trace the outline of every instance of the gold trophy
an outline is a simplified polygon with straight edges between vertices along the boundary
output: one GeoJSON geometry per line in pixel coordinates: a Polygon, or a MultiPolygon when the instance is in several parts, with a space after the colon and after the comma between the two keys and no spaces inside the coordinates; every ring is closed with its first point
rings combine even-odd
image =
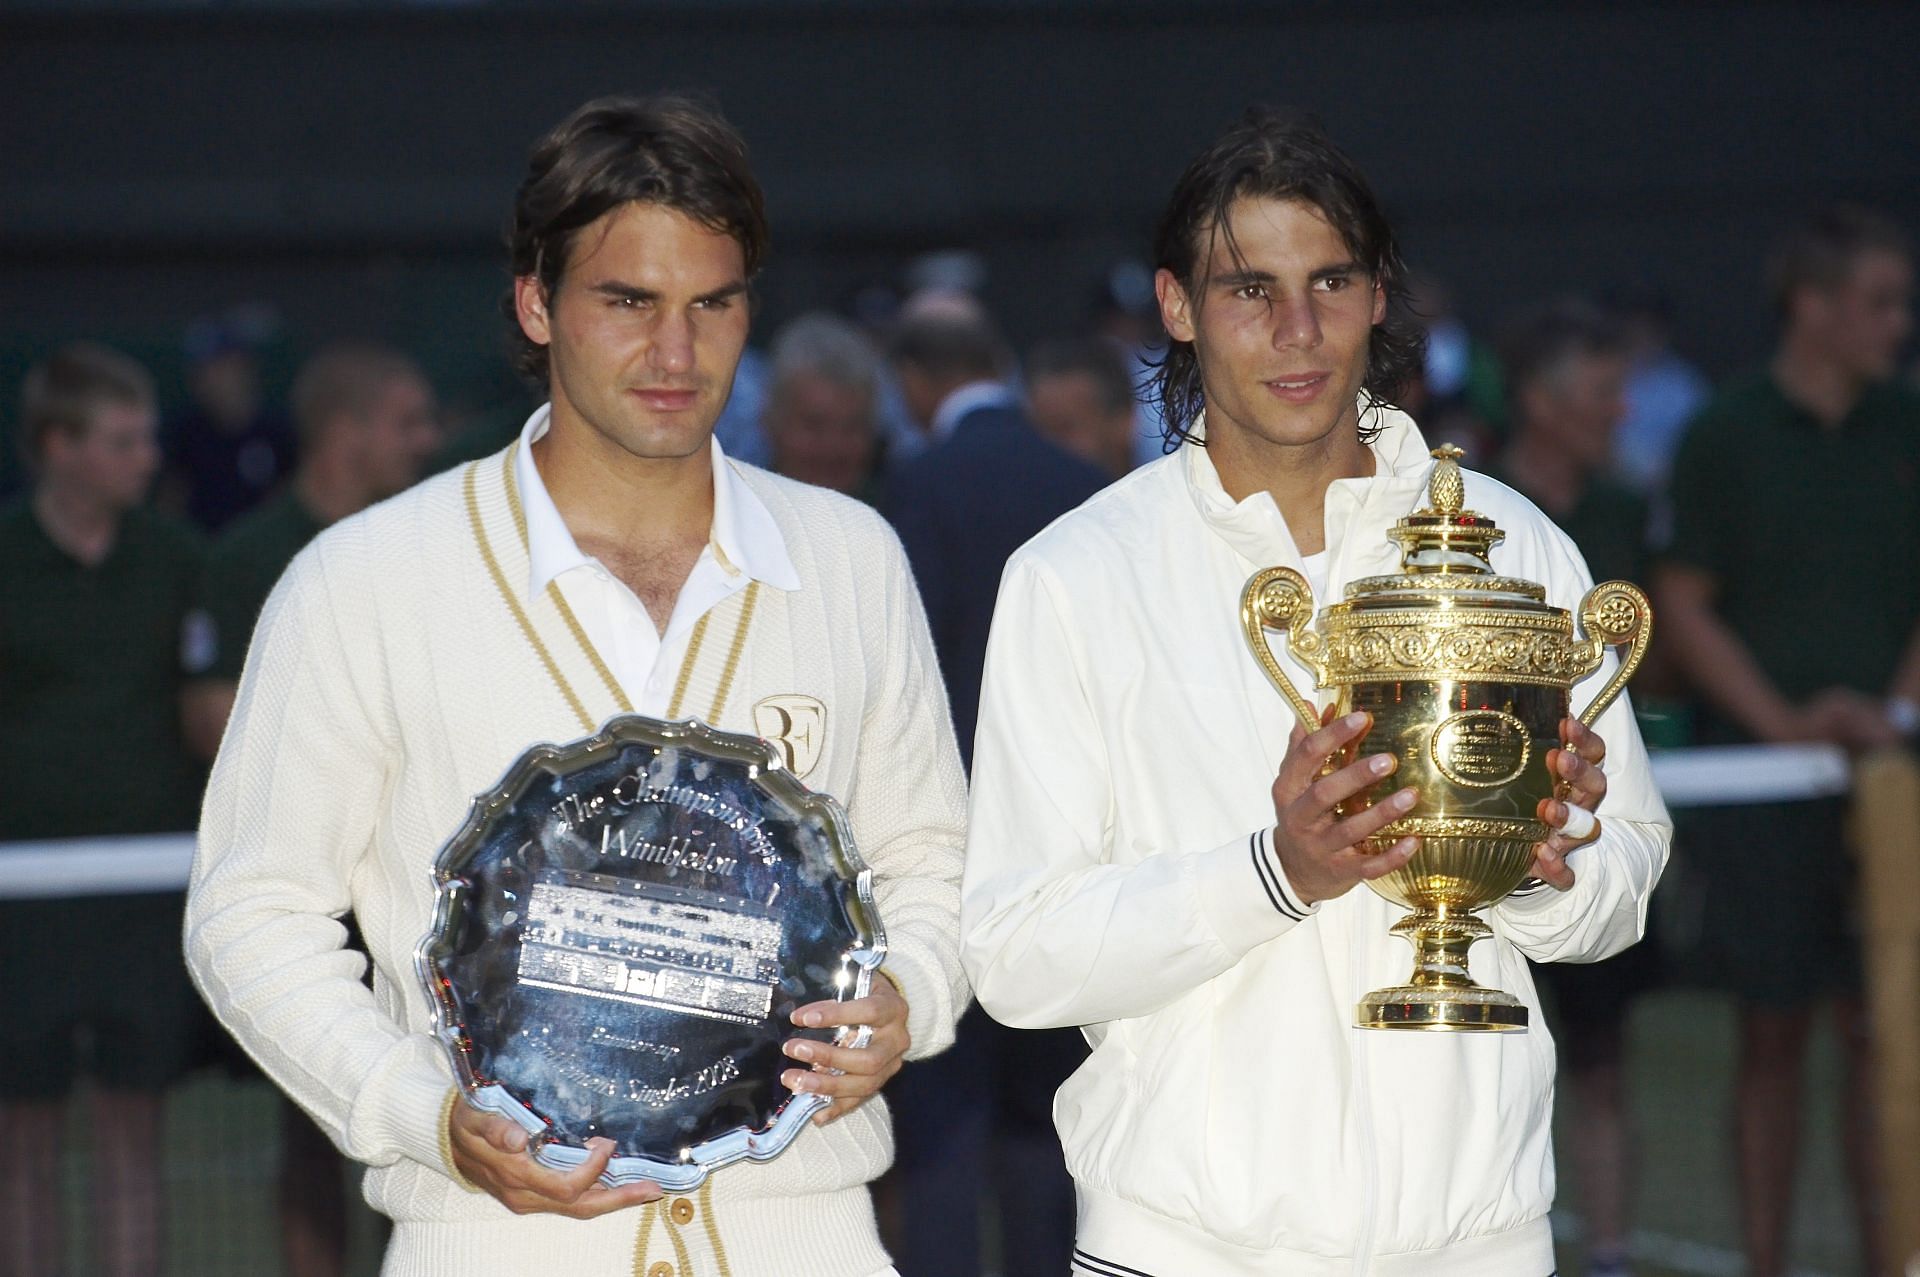
{"type": "Polygon", "coordinates": [[[1400,520],[1389,536],[1402,547],[1402,572],[1353,581],[1314,625],[1314,602],[1304,577],[1285,567],[1268,567],[1251,577],[1241,598],[1245,638],[1268,676],[1310,731],[1321,725],[1316,705],[1293,685],[1270,649],[1266,630],[1281,631],[1294,656],[1315,671],[1318,687],[1338,689],[1336,712],[1366,711],[1374,717],[1370,732],[1329,764],[1342,767],[1363,753],[1395,753],[1398,770],[1340,806],[1348,817],[1410,784],[1420,792],[1415,808],[1366,841],[1368,851],[1382,852],[1401,836],[1417,835],[1420,847],[1407,864],[1369,884],[1381,895],[1414,911],[1391,929],[1415,945],[1415,969],[1410,984],[1373,991],[1357,1007],[1357,1024],[1370,1028],[1513,1030],[1527,1026],[1527,1008],[1511,994],[1477,985],[1469,976],[1468,948],[1492,929],[1472,912],[1504,898],[1524,881],[1536,846],[1552,832],[1537,816],[1539,800],[1565,793],[1544,759],[1557,746],[1572,684],[1598,670],[1607,646],[1627,646],[1617,672],[1579,718],[1589,724],[1611,703],[1644,657],[1651,631],[1651,607],[1640,589],[1619,580],[1596,585],[1578,609],[1587,638],[1576,638],[1570,613],[1546,602],[1543,585],[1494,574],[1487,555],[1505,535],[1488,517],[1465,508],[1458,447],[1436,448],[1427,507],[1400,520]]]}

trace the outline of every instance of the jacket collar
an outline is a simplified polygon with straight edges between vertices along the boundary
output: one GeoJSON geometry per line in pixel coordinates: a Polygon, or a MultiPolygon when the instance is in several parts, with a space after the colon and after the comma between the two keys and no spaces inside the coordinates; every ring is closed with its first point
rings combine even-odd
{"type": "MultiPolygon", "coordinates": [[[[1420,506],[1433,463],[1426,442],[1410,417],[1395,407],[1362,408],[1363,417],[1380,425],[1380,433],[1369,446],[1376,464],[1371,477],[1335,480],[1329,487],[1325,505],[1325,532],[1329,558],[1329,580],[1338,583],[1397,569],[1400,551],[1376,530],[1420,506]]],[[[1198,513],[1207,527],[1250,565],[1300,567],[1303,559],[1272,496],[1262,489],[1237,503],[1226,493],[1206,449],[1190,443],[1184,447],[1184,479],[1198,513]]],[[[1204,439],[1204,413],[1191,433],[1204,439]]]]}

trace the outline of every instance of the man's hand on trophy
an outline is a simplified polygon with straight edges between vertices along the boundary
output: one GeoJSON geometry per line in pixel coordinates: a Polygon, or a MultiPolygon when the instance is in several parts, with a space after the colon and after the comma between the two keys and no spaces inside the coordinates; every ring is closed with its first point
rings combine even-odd
{"type": "Polygon", "coordinates": [[[1404,788],[1368,809],[1341,820],[1336,807],[1393,773],[1399,761],[1393,754],[1368,754],[1339,769],[1322,774],[1331,759],[1370,729],[1372,716],[1360,711],[1335,720],[1330,709],[1323,713],[1323,726],[1310,734],[1297,724],[1271,791],[1277,821],[1271,841],[1289,884],[1306,905],[1341,896],[1363,880],[1377,878],[1405,864],[1418,847],[1418,838],[1402,837],[1383,853],[1365,849],[1364,840],[1409,812],[1418,797],[1414,788],[1404,788]]]}
{"type": "Polygon", "coordinates": [[[1537,817],[1556,831],[1536,848],[1530,875],[1563,892],[1574,886],[1575,873],[1566,860],[1567,853],[1599,838],[1599,823],[1594,814],[1607,793],[1607,779],[1599,764],[1605,759],[1605,740],[1578,720],[1570,717],[1561,721],[1560,733],[1563,747],[1548,751],[1547,762],[1552,774],[1559,778],[1555,797],[1540,800],[1537,817]]]}
{"type": "Polygon", "coordinates": [[[795,1024],[808,1028],[869,1026],[871,1031],[867,1045],[858,1048],[832,1045],[807,1038],[792,1038],[783,1045],[785,1055],[812,1066],[811,1070],[789,1069],[782,1076],[782,1083],[797,1093],[828,1096],[832,1103],[814,1116],[815,1124],[823,1125],[858,1108],[898,1072],[910,1043],[907,1002],[889,977],[874,978],[867,997],[843,1002],[822,1000],[800,1007],[791,1015],[795,1024]]]}
{"type": "Polygon", "coordinates": [[[588,1141],[589,1160],[565,1172],[538,1163],[530,1153],[527,1132],[516,1123],[463,1102],[455,1102],[449,1116],[449,1154],[456,1170],[475,1186],[485,1190],[516,1214],[552,1213],[583,1219],[662,1198],[663,1192],[657,1184],[645,1181],[612,1188],[598,1182],[616,1148],[614,1141],[600,1137],[588,1141]]]}

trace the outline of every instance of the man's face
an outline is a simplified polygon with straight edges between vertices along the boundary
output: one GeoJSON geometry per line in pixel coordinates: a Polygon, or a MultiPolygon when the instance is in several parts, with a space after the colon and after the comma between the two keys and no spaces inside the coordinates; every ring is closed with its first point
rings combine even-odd
{"type": "Polygon", "coordinates": [[[806,370],[788,374],[772,391],[763,421],[772,447],[774,470],[791,478],[850,494],[858,492],[871,472],[878,438],[871,394],[806,370]]]}
{"type": "Polygon", "coordinates": [[[1830,357],[1862,382],[1883,380],[1895,374],[1899,353],[1911,330],[1912,264],[1906,256],[1892,251],[1877,248],[1860,253],[1847,277],[1831,288],[1808,290],[1801,314],[1813,325],[1830,357]]]}
{"type": "Polygon", "coordinates": [[[1308,446],[1356,428],[1356,399],[1364,380],[1372,326],[1384,319],[1385,294],[1317,206],[1301,201],[1248,196],[1232,203],[1226,217],[1244,262],[1235,263],[1224,234],[1203,235],[1204,258],[1190,291],[1164,269],[1155,279],[1168,335],[1194,344],[1205,389],[1209,438],[1225,432],[1283,447],[1308,446]]]}
{"type": "Polygon", "coordinates": [[[42,460],[47,478],[88,499],[119,511],[130,510],[144,501],[160,463],[155,412],[148,406],[108,402],[95,409],[90,425],[77,435],[55,429],[46,437],[42,460]]]}
{"type": "Polygon", "coordinates": [[[548,347],[555,430],[583,426],[633,457],[652,460],[683,459],[703,452],[727,399],[749,328],[744,254],[736,239],[660,205],[635,203],[611,211],[579,232],[555,296],[545,297],[533,276],[516,280],[516,308],[527,337],[548,347]]]}
{"type": "Polygon", "coordinates": [[[376,500],[393,495],[414,484],[442,438],[433,393],[423,381],[408,374],[389,378],[364,418],[358,424],[362,470],[375,490],[376,500]]]}
{"type": "Polygon", "coordinates": [[[1579,463],[1584,471],[1596,471],[1609,464],[1615,431],[1625,412],[1625,388],[1629,367],[1626,355],[1578,352],[1570,354],[1523,389],[1519,399],[1524,429],[1539,432],[1551,445],[1579,463]]]}
{"type": "Polygon", "coordinates": [[[1033,378],[1028,385],[1028,412],[1041,433],[1063,448],[1090,461],[1109,473],[1124,473],[1131,460],[1134,415],[1129,405],[1114,409],[1105,399],[1093,375],[1082,372],[1064,372],[1033,378]]]}

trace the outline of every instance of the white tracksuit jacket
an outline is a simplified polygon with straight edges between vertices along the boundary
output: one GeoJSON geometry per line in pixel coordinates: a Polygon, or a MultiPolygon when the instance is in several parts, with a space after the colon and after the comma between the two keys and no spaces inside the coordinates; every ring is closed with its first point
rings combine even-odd
{"type": "MultiPolygon", "coordinates": [[[[1083,1026],[1094,1053],[1057,1094],[1054,1116],[1080,1197],[1076,1271],[1111,1277],[1221,1277],[1341,1273],[1544,1277],[1555,1267],[1546,1215],[1555,1192],[1550,1129],[1554,1054],[1525,960],[1600,960],[1637,941],[1672,830],[1624,697],[1595,724],[1608,746],[1601,838],[1570,857],[1577,886],[1513,897],[1486,912],[1495,933],[1470,952],[1474,979],[1521,996],[1534,1011],[1528,1032],[1499,1034],[1384,1032],[1353,1028],[1355,1002],[1369,990],[1406,981],[1413,951],[1387,929],[1404,911],[1363,887],[1311,908],[1267,888],[1282,876],[1264,834],[1275,820],[1269,791],[1295,719],[1246,650],[1237,617],[1241,588],[1259,567],[1303,564],[1277,508],[1264,491],[1234,504],[1202,447],[1188,446],[1124,479],[1050,526],[1011,559],[1004,575],[987,660],[977,742],[962,912],[963,956],[980,1001],[999,1020],[1018,1027],[1083,1026]]],[[[1388,528],[1425,502],[1429,449],[1408,417],[1386,410],[1372,478],[1335,481],[1326,500],[1328,602],[1351,580],[1399,570],[1388,528]]],[[[1487,476],[1466,474],[1466,500],[1507,532],[1492,556],[1496,571],[1545,583],[1550,602],[1573,610],[1592,582],[1574,545],[1522,496],[1487,476]]],[[[1590,700],[1616,666],[1613,658],[1573,691],[1576,708],[1590,700]]],[[[1313,677],[1280,647],[1283,662],[1305,690],[1313,677]]]]}

